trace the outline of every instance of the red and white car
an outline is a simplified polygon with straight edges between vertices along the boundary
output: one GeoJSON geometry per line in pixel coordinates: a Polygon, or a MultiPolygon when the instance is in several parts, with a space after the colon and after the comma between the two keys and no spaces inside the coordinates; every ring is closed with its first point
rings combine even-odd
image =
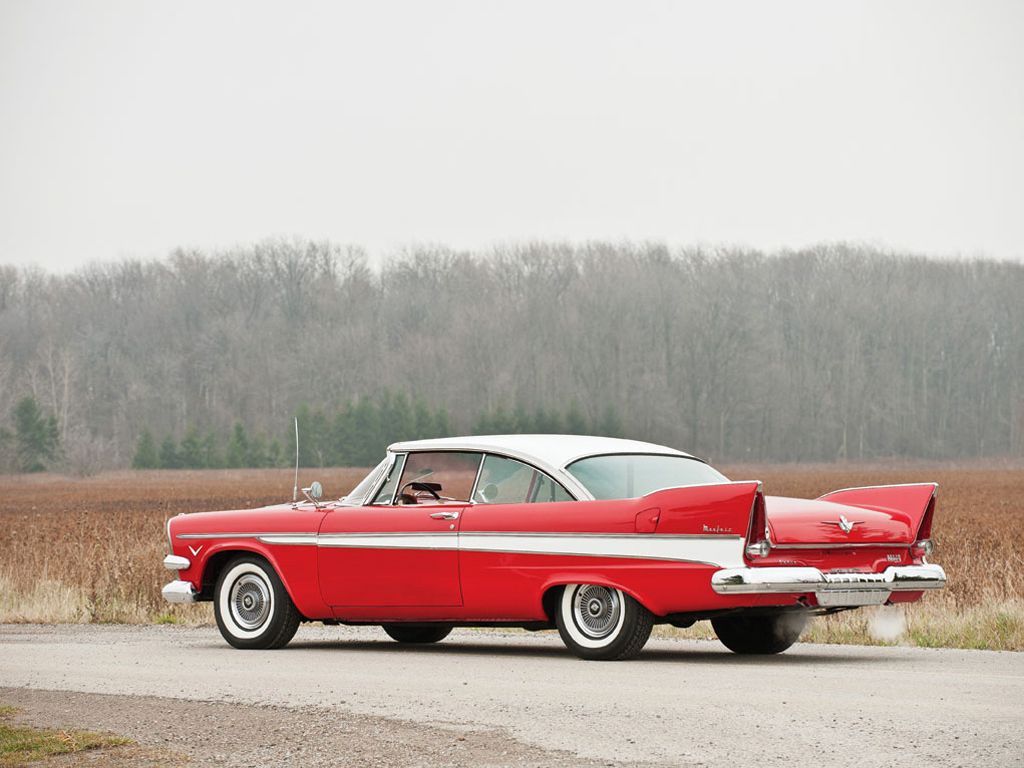
{"type": "Polygon", "coordinates": [[[304,501],[256,509],[179,515],[167,522],[172,553],[163,562],[179,576],[162,590],[170,602],[213,601],[218,625],[226,641],[237,648],[280,648],[289,642],[301,621],[379,625],[399,643],[431,643],[443,639],[455,625],[558,628],[568,649],[586,659],[623,659],[639,654],[656,622],[684,626],[707,618],[724,644],[737,653],[778,653],[796,642],[809,617],[864,606],[917,601],[925,591],[945,586],[944,569],[927,561],[937,485],[929,483],[844,489],[813,500],[764,496],[759,481],[730,481],[702,460],[668,447],[630,440],[564,435],[513,435],[437,439],[393,444],[382,462],[343,499],[322,503],[316,483],[304,501]]]}

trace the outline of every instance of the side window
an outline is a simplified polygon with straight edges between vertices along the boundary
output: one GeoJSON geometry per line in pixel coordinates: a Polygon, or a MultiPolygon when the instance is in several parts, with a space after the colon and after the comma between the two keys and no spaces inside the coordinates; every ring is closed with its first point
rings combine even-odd
{"type": "Polygon", "coordinates": [[[538,472],[538,476],[533,493],[529,499],[530,503],[537,502],[557,502],[574,501],[573,497],[558,483],[546,475],[538,472]]]}
{"type": "Polygon", "coordinates": [[[407,456],[398,486],[400,504],[434,504],[449,501],[468,501],[480,466],[481,454],[470,452],[414,452],[407,456]]]}
{"type": "Polygon", "coordinates": [[[555,481],[543,473],[519,461],[492,455],[486,455],[473,500],[478,503],[501,503],[505,504],[562,501],[573,501],[572,497],[555,481]]]}
{"type": "Polygon", "coordinates": [[[372,502],[373,505],[390,504],[403,469],[406,458],[406,454],[399,454],[396,458],[389,471],[388,477],[378,493],[374,498],[372,502]]]}

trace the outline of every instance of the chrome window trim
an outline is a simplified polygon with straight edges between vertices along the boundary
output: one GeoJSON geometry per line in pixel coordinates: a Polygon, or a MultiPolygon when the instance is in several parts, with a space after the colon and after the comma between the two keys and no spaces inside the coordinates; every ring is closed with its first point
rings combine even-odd
{"type": "Polygon", "coordinates": [[[690,459],[706,465],[714,469],[709,463],[702,458],[681,452],[677,453],[652,451],[604,451],[595,453],[587,453],[576,456],[564,463],[563,468],[567,470],[572,464],[585,459],[609,456],[655,456],[677,458],[690,459]]]}
{"type": "MultiPolygon", "coordinates": [[[[405,456],[406,464],[410,455],[417,454],[453,453],[478,455],[480,457],[473,485],[470,490],[470,498],[467,500],[452,500],[459,503],[473,504],[472,497],[475,491],[483,461],[484,452],[472,449],[458,449],[454,448],[450,449],[437,449],[429,448],[421,450],[411,450],[402,452],[401,455],[405,456]]],[[[392,497],[390,506],[395,506],[397,494],[401,486],[401,476],[399,482],[392,497]]],[[[402,471],[404,473],[405,464],[403,464],[402,471]]],[[[374,506],[385,506],[384,504],[374,506]]]]}
{"type": "Polygon", "coordinates": [[[362,506],[368,507],[375,506],[379,507],[386,506],[394,506],[394,503],[398,488],[397,484],[388,501],[386,502],[375,503],[376,496],[383,488],[390,479],[392,471],[397,467],[399,459],[403,462],[399,473],[404,472],[404,467],[408,457],[408,452],[397,452],[393,453],[389,451],[389,456],[393,457],[383,473],[374,486],[373,492],[367,495],[362,506]]]}
{"type": "MultiPolygon", "coordinates": [[[[376,490],[379,486],[381,477],[386,477],[391,464],[385,466],[383,471],[379,477],[371,483],[370,492],[363,495],[364,496],[360,499],[349,504],[347,495],[338,501],[341,507],[358,507],[365,506],[368,499],[374,498],[376,490]]],[[[382,463],[394,454],[388,452],[383,460],[380,462],[371,470],[371,474],[375,472],[380,468],[382,463]]]]}

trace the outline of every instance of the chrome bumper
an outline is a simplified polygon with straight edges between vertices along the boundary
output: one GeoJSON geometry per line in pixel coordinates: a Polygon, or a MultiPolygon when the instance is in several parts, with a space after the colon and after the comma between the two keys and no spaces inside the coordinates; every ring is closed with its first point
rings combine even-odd
{"type": "Polygon", "coordinates": [[[190,561],[184,557],[171,554],[166,556],[163,561],[164,567],[169,570],[187,570],[190,566],[190,561]]]}
{"type": "Polygon", "coordinates": [[[820,606],[851,606],[884,604],[893,591],[917,591],[943,588],[946,582],[946,575],[941,566],[930,564],[909,566],[890,566],[880,573],[827,573],[811,567],[772,567],[723,569],[713,574],[711,583],[714,591],[720,594],[777,594],[814,593],[820,606]]]}
{"type": "Polygon", "coordinates": [[[196,592],[192,584],[186,581],[176,580],[165,585],[162,590],[162,596],[167,602],[174,603],[188,603],[195,602],[196,592]]]}

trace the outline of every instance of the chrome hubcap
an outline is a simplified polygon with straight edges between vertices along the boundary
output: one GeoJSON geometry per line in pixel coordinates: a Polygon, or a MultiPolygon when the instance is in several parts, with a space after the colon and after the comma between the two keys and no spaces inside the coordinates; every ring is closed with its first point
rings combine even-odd
{"type": "Polygon", "coordinates": [[[617,592],[601,586],[591,585],[584,585],[577,590],[573,600],[573,611],[576,624],[583,633],[592,638],[599,639],[609,636],[617,626],[621,611],[621,604],[617,592]]]}
{"type": "Polygon", "coordinates": [[[232,586],[230,596],[231,613],[237,624],[245,630],[253,630],[261,626],[269,616],[271,604],[271,595],[269,586],[264,579],[255,574],[245,574],[236,580],[232,586]]]}

